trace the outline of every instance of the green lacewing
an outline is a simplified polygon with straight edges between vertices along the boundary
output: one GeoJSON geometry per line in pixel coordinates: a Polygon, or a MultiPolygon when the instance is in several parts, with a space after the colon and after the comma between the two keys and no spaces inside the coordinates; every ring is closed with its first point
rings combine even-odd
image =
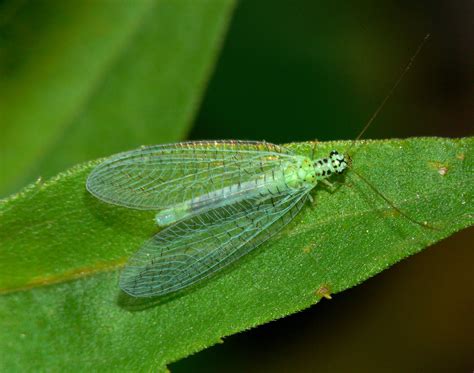
{"type": "Polygon", "coordinates": [[[142,246],[140,250],[132,256],[121,276],[120,287],[129,294],[136,297],[160,296],[180,290],[217,272],[249,252],[271,237],[294,218],[310,195],[310,191],[320,182],[328,183],[327,179],[336,174],[341,174],[347,169],[349,161],[343,154],[333,151],[327,157],[314,160],[294,153],[285,147],[263,142],[237,141],[196,141],[146,147],[113,156],[95,168],[89,176],[85,187],[96,197],[106,202],[135,209],[158,210],[155,220],[157,225],[164,228],[142,246]]]}
{"type": "MultiPolygon", "coordinates": [[[[120,287],[131,296],[138,297],[160,296],[181,290],[214,274],[248,253],[277,233],[295,217],[307,200],[311,198],[310,192],[319,182],[331,186],[328,180],[336,174],[343,174],[350,165],[350,157],[333,150],[327,157],[316,159],[299,155],[284,147],[265,142],[239,141],[196,141],[146,147],[114,155],[97,166],[88,177],[86,185],[88,191],[96,197],[105,202],[136,209],[157,211],[155,219],[157,225],[164,228],[143,245],[132,257],[121,274],[120,287]]],[[[388,94],[354,141],[358,140],[366,131],[400,82],[428,38],[428,33],[388,94]]],[[[353,171],[377,194],[402,215],[414,223],[427,226],[412,219],[397,208],[361,175],[353,171]]]]}

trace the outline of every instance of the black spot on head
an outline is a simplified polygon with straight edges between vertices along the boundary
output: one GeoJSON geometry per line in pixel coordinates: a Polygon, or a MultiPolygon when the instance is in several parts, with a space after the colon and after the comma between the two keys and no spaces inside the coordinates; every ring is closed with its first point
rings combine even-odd
{"type": "Polygon", "coordinates": [[[327,175],[331,175],[331,170],[328,170],[327,173],[327,175]]]}
{"type": "Polygon", "coordinates": [[[325,159],[324,157],[323,162],[327,164],[328,163],[328,159],[326,157],[325,159]]]}

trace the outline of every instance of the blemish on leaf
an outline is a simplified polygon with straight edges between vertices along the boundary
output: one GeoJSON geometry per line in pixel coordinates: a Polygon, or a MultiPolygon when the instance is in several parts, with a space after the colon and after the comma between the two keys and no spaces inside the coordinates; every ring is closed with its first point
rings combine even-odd
{"type": "Polygon", "coordinates": [[[396,217],[400,216],[400,212],[394,209],[387,209],[382,212],[382,215],[385,217],[396,217]]]}
{"type": "Polygon", "coordinates": [[[303,252],[306,254],[308,254],[312,252],[317,245],[315,244],[308,244],[310,245],[306,245],[303,249],[303,252]]]}
{"type": "Polygon", "coordinates": [[[438,173],[442,176],[445,176],[447,174],[448,170],[448,168],[446,167],[442,167],[438,169],[438,173]]]}
{"type": "Polygon", "coordinates": [[[318,289],[317,288],[316,295],[322,298],[323,297],[327,299],[332,299],[331,294],[331,290],[330,285],[326,284],[322,284],[318,289]]]}
{"type": "Polygon", "coordinates": [[[465,159],[465,155],[464,153],[460,153],[456,155],[456,158],[462,161],[465,159]]]}
{"type": "Polygon", "coordinates": [[[437,170],[438,173],[443,176],[448,172],[448,167],[447,165],[437,161],[430,161],[432,162],[428,162],[429,167],[437,170]]]}

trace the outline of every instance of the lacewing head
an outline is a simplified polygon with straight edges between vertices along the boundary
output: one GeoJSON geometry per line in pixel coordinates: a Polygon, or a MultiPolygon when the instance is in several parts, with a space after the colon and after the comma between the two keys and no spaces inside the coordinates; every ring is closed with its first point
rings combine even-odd
{"type": "Polygon", "coordinates": [[[347,156],[343,154],[341,154],[335,150],[334,150],[330,152],[329,159],[333,168],[336,173],[341,174],[349,167],[350,167],[351,161],[350,157],[347,156]]]}

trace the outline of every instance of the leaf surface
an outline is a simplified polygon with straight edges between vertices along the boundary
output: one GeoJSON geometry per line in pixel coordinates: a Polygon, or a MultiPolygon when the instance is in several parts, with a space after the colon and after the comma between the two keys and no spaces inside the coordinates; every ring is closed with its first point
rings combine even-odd
{"type": "MultiPolygon", "coordinates": [[[[87,193],[84,186],[87,175],[97,162],[80,165],[42,184],[35,184],[0,204],[0,333],[0,347],[3,357],[0,363],[1,371],[65,370],[73,366],[80,370],[164,370],[167,364],[219,342],[223,337],[304,309],[316,303],[325,295],[337,293],[358,284],[397,262],[473,223],[473,139],[414,138],[405,140],[359,141],[351,150],[354,171],[360,173],[401,210],[417,221],[426,222],[437,229],[430,229],[414,224],[394,210],[352,172],[348,172],[335,192],[317,187],[314,194],[315,206],[307,205],[281,233],[218,275],[169,298],[133,299],[120,292],[117,284],[120,269],[132,253],[157,230],[153,222],[153,213],[117,207],[100,202],[87,193]]],[[[317,156],[325,156],[333,148],[343,152],[352,142],[318,143],[316,150],[317,156]]],[[[299,143],[288,145],[298,153],[310,155],[312,144],[299,143]]]]}

